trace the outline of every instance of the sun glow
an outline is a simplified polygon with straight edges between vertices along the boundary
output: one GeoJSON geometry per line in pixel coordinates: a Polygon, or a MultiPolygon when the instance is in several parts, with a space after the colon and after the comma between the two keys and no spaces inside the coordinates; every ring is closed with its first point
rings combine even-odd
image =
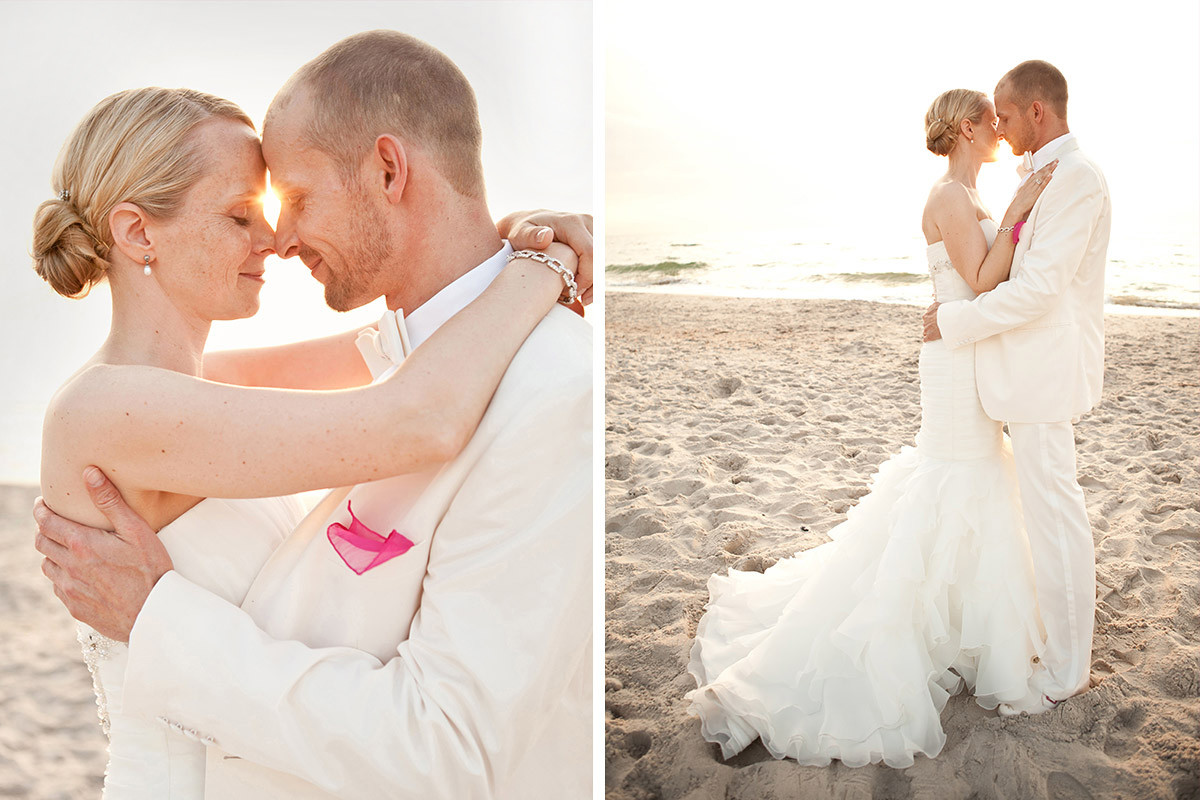
{"type": "Polygon", "coordinates": [[[281,207],[279,198],[273,188],[269,188],[260,198],[263,206],[263,213],[267,222],[271,225],[272,229],[276,228],[281,207]]]}

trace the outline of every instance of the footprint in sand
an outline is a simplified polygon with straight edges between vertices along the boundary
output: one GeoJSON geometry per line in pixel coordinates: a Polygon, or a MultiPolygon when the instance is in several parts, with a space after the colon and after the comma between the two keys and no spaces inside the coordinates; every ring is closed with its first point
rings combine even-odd
{"type": "Polygon", "coordinates": [[[746,572],[752,571],[761,573],[776,563],[777,559],[772,558],[759,555],[750,555],[743,559],[734,566],[735,570],[746,572]]]}
{"type": "Polygon", "coordinates": [[[639,538],[667,531],[667,526],[657,517],[650,514],[642,514],[631,521],[619,527],[616,532],[626,538],[639,538]]]}
{"type": "Polygon", "coordinates": [[[1121,611],[1127,608],[1127,604],[1123,597],[1115,589],[1101,598],[1101,602],[1106,604],[1115,610],[1121,611]]]}
{"type": "Polygon", "coordinates": [[[1183,542],[1188,543],[1193,543],[1200,542],[1200,531],[1183,528],[1169,530],[1155,534],[1150,537],[1153,544],[1161,546],[1171,545],[1183,542]]]}
{"type": "Polygon", "coordinates": [[[741,555],[745,553],[750,544],[749,537],[741,533],[735,533],[731,539],[723,545],[723,550],[728,553],[735,555],[741,555]]]}
{"type": "Polygon", "coordinates": [[[1103,751],[1112,758],[1125,758],[1137,750],[1140,745],[1136,740],[1136,733],[1142,726],[1146,717],[1146,710],[1138,704],[1129,704],[1119,709],[1112,722],[1103,743],[1103,751]]]}
{"type": "Polygon", "coordinates": [[[605,463],[605,478],[615,480],[626,480],[632,475],[632,456],[628,453],[622,453],[611,456],[606,456],[605,463]]]}
{"type": "Polygon", "coordinates": [[[914,797],[912,786],[912,778],[906,775],[904,771],[899,769],[883,769],[878,771],[876,779],[872,788],[872,798],[886,798],[890,800],[907,800],[914,797]]]}
{"type": "Polygon", "coordinates": [[[664,481],[658,488],[665,496],[672,497],[678,496],[689,497],[703,486],[704,482],[698,479],[688,478],[681,478],[664,481]]]}
{"type": "Polygon", "coordinates": [[[653,744],[653,738],[649,731],[643,730],[634,730],[626,733],[619,746],[621,750],[631,756],[634,760],[638,760],[648,753],[653,744]]]}
{"type": "Polygon", "coordinates": [[[735,377],[726,377],[718,380],[713,384],[712,392],[714,397],[723,398],[728,398],[738,390],[743,384],[741,380],[735,377]]]}
{"type": "Polygon", "coordinates": [[[718,467],[733,472],[741,471],[748,463],[748,458],[738,454],[725,454],[718,457],[714,460],[714,464],[718,467]]]}
{"type": "Polygon", "coordinates": [[[1200,666],[1196,662],[1195,658],[1185,653],[1178,653],[1161,665],[1159,683],[1169,696],[1184,698],[1200,697],[1200,666]]]}
{"type": "Polygon", "coordinates": [[[1047,777],[1047,795],[1050,800],[1092,800],[1093,796],[1089,790],[1079,781],[1068,773],[1059,771],[1050,773],[1047,777]]]}

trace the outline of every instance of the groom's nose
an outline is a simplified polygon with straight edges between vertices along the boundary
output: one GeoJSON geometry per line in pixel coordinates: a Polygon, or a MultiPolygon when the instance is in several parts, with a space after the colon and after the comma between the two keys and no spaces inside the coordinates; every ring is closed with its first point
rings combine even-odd
{"type": "Polygon", "coordinates": [[[285,208],[280,212],[275,233],[275,251],[280,258],[287,259],[297,255],[300,247],[300,240],[296,232],[296,228],[292,213],[285,208]]]}

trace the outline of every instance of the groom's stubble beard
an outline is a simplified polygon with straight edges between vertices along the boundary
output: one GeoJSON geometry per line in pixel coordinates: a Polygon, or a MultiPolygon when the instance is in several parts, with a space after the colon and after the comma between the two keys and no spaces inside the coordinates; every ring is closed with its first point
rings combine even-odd
{"type": "Polygon", "coordinates": [[[337,311],[349,311],[370,302],[383,293],[377,284],[380,275],[391,261],[393,254],[391,235],[384,214],[364,197],[361,187],[351,184],[347,188],[353,200],[345,245],[342,249],[346,257],[339,275],[332,272],[325,288],[325,301],[330,308],[337,311]]]}

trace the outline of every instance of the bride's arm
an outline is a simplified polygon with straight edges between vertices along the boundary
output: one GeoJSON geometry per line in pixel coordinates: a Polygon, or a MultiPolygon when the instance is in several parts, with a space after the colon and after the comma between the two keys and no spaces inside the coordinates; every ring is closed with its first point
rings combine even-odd
{"type": "MultiPolygon", "coordinates": [[[[421,469],[454,457],[470,438],[515,352],[557,299],[563,285],[557,274],[534,261],[515,259],[480,297],[446,323],[386,381],[357,389],[311,392],[283,389],[238,387],[145,366],[96,366],[84,372],[57,397],[51,409],[57,438],[68,443],[76,475],[89,463],[101,467],[122,490],[160,491],[195,496],[242,497],[269,496],[357,483],[421,469]]],[[[575,258],[568,247],[556,245],[551,253],[573,267],[575,258]]]]}
{"type": "MultiPolygon", "coordinates": [[[[323,338],[273,347],[219,351],[204,354],[204,379],[235,385],[303,389],[338,389],[366,385],[372,378],[355,345],[357,334],[365,325],[351,331],[323,338]]],[[[591,301],[593,235],[591,215],[544,211],[524,211],[511,213],[496,224],[502,238],[509,239],[515,250],[542,250],[555,241],[565,244],[577,254],[579,271],[576,277],[580,298],[585,304],[591,301]]]]}
{"type": "Polygon", "coordinates": [[[322,338],[276,346],[211,352],[204,355],[203,376],[206,380],[235,385],[316,390],[340,389],[366,385],[371,382],[371,375],[355,344],[359,332],[370,326],[360,326],[351,331],[322,338]]]}
{"type": "MultiPolygon", "coordinates": [[[[949,257],[955,269],[977,294],[989,291],[1008,278],[1015,249],[1015,243],[1010,231],[1004,230],[998,233],[990,249],[980,227],[975,208],[961,185],[956,184],[948,188],[941,201],[933,210],[934,221],[941,234],[949,257]]],[[[1010,228],[1026,218],[1049,181],[1057,162],[1052,162],[1027,180],[1017,192],[1005,213],[999,227],[1010,228]]]]}

